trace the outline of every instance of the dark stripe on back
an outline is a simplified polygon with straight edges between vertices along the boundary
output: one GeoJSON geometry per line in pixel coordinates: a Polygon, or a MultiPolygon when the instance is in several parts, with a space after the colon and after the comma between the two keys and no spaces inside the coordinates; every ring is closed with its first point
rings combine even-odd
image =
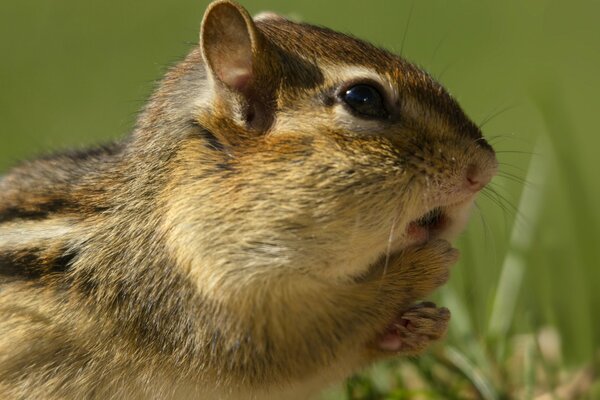
{"type": "Polygon", "coordinates": [[[62,250],[57,252],[48,250],[43,250],[35,248],[21,250],[0,252],[0,277],[24,280],[38,280],[43,277],[50,274],[63,274],[68,271],[70,265],[76,254],[62,250]]]}
{"type": "Polygon", "coordinates": [[[56,198],[47,200],[47,201],[34,204],[26,204],[25,207],[11,206],[0,210],[0,223],[6,222],[17,219],[39,220],[47,218],[51,214],[61,211],[69,206],[69,205],[65,199],[56,198]]]}

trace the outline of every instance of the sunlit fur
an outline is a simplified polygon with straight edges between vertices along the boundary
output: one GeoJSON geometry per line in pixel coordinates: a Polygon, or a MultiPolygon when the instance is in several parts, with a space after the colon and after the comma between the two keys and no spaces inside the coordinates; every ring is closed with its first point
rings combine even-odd
{"type": "MultiPolygon", "coordinates": [[[[141,114],[133,134],[119,143],[90,151],[58,155],[21,164],[0,180],[0,397],[4,399],[37,399],[304,398],[378,359],[391,356],[376,346],[378,337],[393,320],[446,281],[456,253],[447,242],[433,238],[425,243],[410,237],[408,225],[435,207],[443,207],[450,222],[440,237],[453,238],[464,225],[476,191],[464,189],[465,173],[471,165],[489,180],[497,168],[492,149],[450,95],[425,72],[397,56],[340,33],[271,16],[252,22],[243,8],[228,2],[214,3],[206,14],[200,46],[167,74],[141,114]],[[370,121],[353,115],[336,96],[344,84],[366,81],[379,85],[390,109],[390,118],[370,121]],[[236,47],[220,48],[219,32],[210,26],[231,22],[234,35],[249,35],[252,56],[249,82],[221,70],[236,47]]],[[[429,338],[398,354],[415,354],[444,333],[447,321],[436,317],[430,316],[429,338]]]]}

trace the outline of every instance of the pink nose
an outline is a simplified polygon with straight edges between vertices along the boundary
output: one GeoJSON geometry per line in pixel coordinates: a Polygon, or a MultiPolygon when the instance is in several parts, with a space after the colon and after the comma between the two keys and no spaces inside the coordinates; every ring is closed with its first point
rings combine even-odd
{"type": "Polygon", "coordinates": [[[495,173],[494,169],[487,168],[483,168],[475,164],[470,164],[467,169],[466,173],[466,177],[465,184],[468,189],[474,192],[480,191],[484,187],[490,182],[495,173]]]}

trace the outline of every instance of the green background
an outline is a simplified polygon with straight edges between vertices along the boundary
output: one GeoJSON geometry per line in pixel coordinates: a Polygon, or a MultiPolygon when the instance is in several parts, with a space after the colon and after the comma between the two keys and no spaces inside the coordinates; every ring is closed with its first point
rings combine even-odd
{"type": "MultiPolygon", "coordinates": [[[[485,351],[498,353],[493,358],[501,361],[511,343],[507,338],[539,331],[548,325],[556,328],[562,343],[562,367],[569,371],[590,361],[600,342],[599,184],[600,44],[600,1],[446,1],[241,1],[252,13],[269,10],[353,34],[393,50],[426,68],[453,93],[497,149],[502,171],[487,196],[483,195],[468,231],[459,242],[464,257],[455,268],[450,284],[439,296],[451,303],[454,316],[448,342],[470,355],[469,343],[485,343],[485,351]]],[[[7,0],[0,3],[0,174],[17,161],[57,149],[84,146],[124,136],[130,129],[140,108],[167,67],[183,57],[197,39],[202,14],[208,2],[187,0],[156,1],[7,0]]]]}

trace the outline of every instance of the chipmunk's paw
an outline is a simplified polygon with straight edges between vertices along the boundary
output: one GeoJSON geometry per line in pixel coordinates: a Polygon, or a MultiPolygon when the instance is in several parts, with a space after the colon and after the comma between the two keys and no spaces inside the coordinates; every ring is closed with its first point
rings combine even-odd
{"type": "Polygon", "coordinates": [[[421,246],[416,246],[408,249],[400,256],[401,268],[401,277],[404,282],[411,282],[404,290],[412,301],[418,301],[428,296],[435,290],[447,282],[450,275],[450,267],[457,262],[459,255],[458,250],[454,249],[449,242],[440,239],[433,240],[421,246]]]}
{"type": "Polygon", "coordinates": [[[428,302],[424,302],[412,306],[401,315],[389,326],[387,330],[380,338],[378,342],[378,346],[381,351],[399,353],[403,355],[415,355],[420,353],[433,342],[443,337],[447,330],[450,317],[450,311],[444,307],[437,307],[434,303],[428,302]]]}

